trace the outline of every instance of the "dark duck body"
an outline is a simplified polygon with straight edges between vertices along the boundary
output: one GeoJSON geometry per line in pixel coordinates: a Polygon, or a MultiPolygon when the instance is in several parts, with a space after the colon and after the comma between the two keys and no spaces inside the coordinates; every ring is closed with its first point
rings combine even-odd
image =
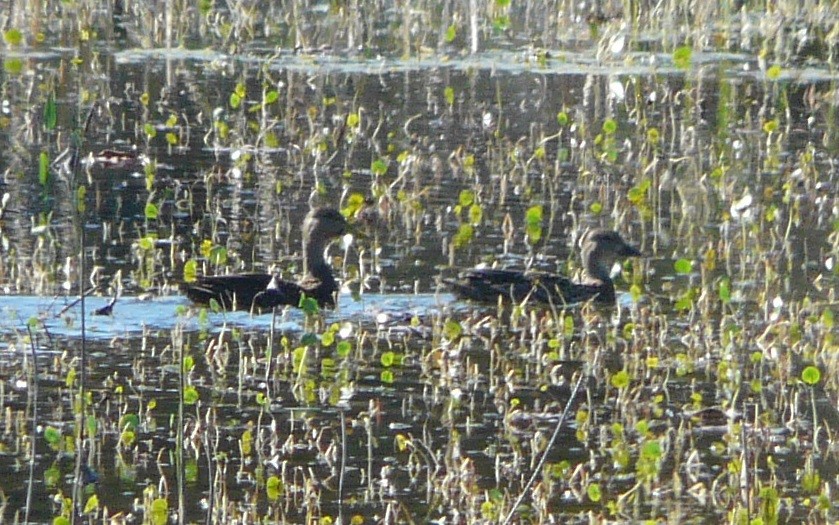
{"type": "Polygon", "coordinates": [[[611,270],[617,260],[627,257],[641,256],[641,252],[626,242],[617,232],[597,229],[587,233],[581,240],[583,272],[579,280],[560,275],[504,269],[472,269],[461,274],[458,280],[447,282],[458,297],[470,300],[484,302],[497,302],[498,298],[520,302],[525,300],[560,306],[593,300],[599,303],[614,303],[616,299],[614,284],[611,277],[611,270]]]}
{"type": "Polygon", "coordinates": [[[330,208],[316,208],[308,213],[303,224],[303,243],[304,273],[301,279],[295,282],[282,280],[277,276],[269,274],[255,273],[203,277],[185,287],[186,296],[196,304],[207,305],[214,299],[225,310],[237,310],[259,311],[285,305],[299,306],[302,296],[313,298],[322,307],[334,307],[336,295],[340,288],[324,256],[325,247],[333,240],[347,232],[348,222],[338,210],[330,208]]]}

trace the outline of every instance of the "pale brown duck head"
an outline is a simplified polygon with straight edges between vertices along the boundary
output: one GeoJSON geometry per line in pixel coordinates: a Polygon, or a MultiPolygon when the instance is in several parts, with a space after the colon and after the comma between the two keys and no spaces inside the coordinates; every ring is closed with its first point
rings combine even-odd
{"type": "Polygon", "coordinates": [[[580,280],[563,275],[494,268],[478,268],[465,271],[455,280],[444,280],[458,297],[476,301],[495,302],[498,298],[516,301],[530,300],[535,302],[557,305],[568,305],[593,300],[599,303],[615,303],[614,283],[611,278],[611,269],[618,260],[627,257],[640,256],[641,252],[623,239],[617,232],[599,229],[588,232],[580,241],[583,270],[580,280]]]}
{"type": "Polygon", "coordinates": [[[584,281],[596,281],[602,283],[611,283],[611,272],[616,262],[628,257],[635,257],[643,255],[638,249],[626,242],[618,232],[610,230],[595,229],[584,234],[580,241],[581,253],[584,276],[584,281]]]}

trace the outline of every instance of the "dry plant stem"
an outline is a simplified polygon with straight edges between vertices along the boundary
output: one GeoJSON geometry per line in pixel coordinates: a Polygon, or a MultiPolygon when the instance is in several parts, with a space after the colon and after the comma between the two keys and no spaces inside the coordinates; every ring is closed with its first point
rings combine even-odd
{"type": "Polygon", "coordinates": [[[741,478],[743,486],[742,487],[742,495],[745,497],[743,502],[746,510],[747,522],[751,522],[752,513],[751,502],[749,466],[749,455],[748,442],[746,434],[746,426],[745,420],[741,426],[740,432],[741,446],[743,451],[742,472],[741,478]]]}
{"type": "Polygon", "coordinates": [[[178,358],[179,368],[178,408],[177,423],[176,446],[176,472],[178,496],[178,523],[183,525],[185,516],[184,471],[184,463],[183,459],[184,451],[184,395],[185,383],[184,356],[184,345],[182,341],[178,344],[179,360],[178,358]]]}
{"type": "Polygon", "coordinates": [[[580,388],[583,380],[587,376],[582,372],[576,382],[566,405],[556,425],[553,433],[542,454],[534,468],[530,478],[508,513],[503,523],[507,525],[511,523],[516,510],[521,504],[528,493],[532,488],[537,477],[541,473],[547,458],[548,453],[553,447],[568,415],[580,388]]]}
{"type": "MultiPolygon", "coordinates": [[[[84,453],[84,449],[86,401],[86,376],[87,366],[86,343],[86,319],[85,296],[82,292],[80,300],[80,336],[79,385],[78,391],[79,401],[78,414],[76,420],[76,459],[74,471],[74,486],[72,502],[71,524],[75,524],[77,511],[81,505],[81,501],[84,484],[82,476],[82,464],[84,453]]],[[[78,184],[82,143],[87,134],[94,113],[98,107],[98,103],[94,103],[89,110],[82,129],[80,135],[74,137],[72,164],[72,177],[71,190],[72,198],[79,199],[78,184]]],[[[86,276],[85,263],[85,245],[84,208],[80,202],[74,202],[74,208],[77,229],[79,233],[79,291],[84,290],[84,280],[86,276]]]]}
{"type": "MultiPolygon", "coordinates": [[[[206,427],[203,438],[207,463],[209,486],[208,505],[205,523],[209,525],[213,523],[215,488],[213,466],[212,461],[215,454],[211,451],[210,429],[216,429],[216,424],[210,424],[211,421],[215,422],[216,414],[212,408],[207,408],[206,427]]],[[[215,446],[211,449],[215,451],[215,446]]]]}
{"type": "Polygon", "coordinates": [[[64,307],[58,312],[53,316],[56,318],[60,318],[70,309],[74,307],[81,302],[83,298],[91,294],[99,288],[96,287],[91,287],[83,293],[76,299],[64,307]]]}
{"type": "Polygon", "coordinates": [[[365,418],[364,423],[365,432],[367,437],[367,478],[368,484],[367,489],[369,495],[373,495],[373,475],[372,471],[373,467],[373,442],[372,419],[372,409],[369,415],[365,418]]]}
{"type": "Polygon", "coordinates": [[[32,355],[32,378],[31,382],[32,416],[32,424],[30,436],[30,448],[29,477],[27,491],[25,514],[24,522],[29,524],[33,489],[36,452],[35,448],[38,422],[38,378],[37,357],[35,339],[30,326],[27,323],[27,328],[30,340],[30,347],[32,355]]]}
{"type": "Polygon", "coordinates": [[[275,330],[277,315],[277,309],[275,306],[272,310],[267,346],[268,352],[268,358],[266,364],[266,370],[265,379],[266,385],[270,385],[270,381],[272,370],[274,350],[275,330]]]}
{"type": "Polygon", "coordinates": [[[340,410],[339,413],[340,417],[341,437],[341,456],[339,478],[338,493],[337,497],[338,501],[338,510],[339,514],[338,519],[338,524],[343,524],[343,499],[344,475],[346,467],[346,422],[344,410],[340,410]]]}

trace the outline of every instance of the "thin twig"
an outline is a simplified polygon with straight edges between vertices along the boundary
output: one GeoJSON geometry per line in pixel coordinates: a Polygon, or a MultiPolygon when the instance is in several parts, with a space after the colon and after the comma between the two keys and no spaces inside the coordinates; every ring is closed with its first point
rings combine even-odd
{"type": "Polygon", "coordinates": [[[27,491],[25,516],[24,523],[30,523],[30,514],[32,499],[34,480],[34,474],[36,454],[36,444],[38,420],[38,378],[37,357],[35,339],[30,326],[27,323],[27,328],[29,336],[32,356],[32,386],[31,390],[32,408],[32,425],[30,435],[30,448],[29,477],[27,491]]]}
{"type": "Polygon", "coordinates": [[[346,424],[344,411],[343,408],[340,412],[341,442],[341,455],[338,490],[338,523],[343,525],[343,504],[344,482],[344,475],[346,467],[347,448],[346,445],[346,424]]]}
{"type": "Polygon", "coordinates": [[[99,288],[97,287],[91,287],[78,297],[68,304],[63,307],[60,311],[54,314],[54,318],[59,318],[65,313],[69,310],[74,307],[81,302],[83,298],[91,294],[99,288]]]}
{"type": "MultiPolygon", "coordinates": [[[[82,466],[84,458],[85,419],[86,409],[86,374],[87,370],[85,293],[80,296],[81,331],[79,369],[79,410],[77,421],[76,463],[74,472],[75,488],[73,492],[73,511],[71,515],[71,524],[75,524],[82,497],[84,482],[82,475],[82,466]]],[[[99,105],[95,102],[89,110],[80,134],[76,135],[73,145],[71,196],[79,234],[79,291],[84,290],[84,280],[86,275],[85,252],[86,237],[84,223],[84,206],[77,200],[80,196],[77,184],[79,176],[82,142],[87,135],[94,113],[99,105]]]]}
{"type": "Polygon", "coordinates": [[[746,431],[747,424],[746,419],[746,415],[740,430],[740,435],[742,451],[742,457],[741,494],[743,503],[746,509],[747,522],[751,522],[752,509],[751,498],[751,493],[749,465],[749,446],[746,431]]]}
{"type": "MultiPolygon", "coordinates": [[[[185,521],[184,463],[184,404],[185,406],[184,392],[186,384],[186,375],[184,363],[185,356],[183,340],[181,339],[178,345],[179,380],[179,384],[176,443],[176,476],[178,491],[178,523],[182,525],[185,521]]],[[[196,424],[200,426],[200,411],[196,424]]]]}
{"type": "Polygon", "coordinates": [[[531,489],[537,477],[541,473],[547,458],[548,453],[553,447],[556,441],[573,404],[583,380],[587,374],[581,373],[576,382],[569,398],[550,439],[530,478],[504,520],[504,525],[509,525],[517,508],[521,505],[525,497],[531,489]]]}
{"type": "Polygon", "coordinates": [[[209,482],[208,507],[205,521],[206,525],[210,525],[214,522],[213,517],[214,510],[215,484],[213,466],[213,459],[215,455],[211,448],[210,430],[215,431],[216,427],[215,425],[216,415],[213,408],[207,408],[206,428],[204,434],[204,444],[207,461],[208,477],[209,482]],[[212,426],[210,421],[213,422],[212,426]]]}

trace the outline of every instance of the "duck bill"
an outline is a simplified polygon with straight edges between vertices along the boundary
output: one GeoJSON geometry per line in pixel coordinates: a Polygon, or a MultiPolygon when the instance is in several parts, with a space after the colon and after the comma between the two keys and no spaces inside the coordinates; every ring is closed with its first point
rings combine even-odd
{"type": "Polygon", "coordinates": [[[634,247],[629,245],[625,245],[621,251],[620,255],[624,257],[639,257],[643,255],[638,249],[634,247]]]}
{"type": "Polygon", "coordinates": [[[344,230],[343,235],[345,238],[348,234],[358,241],[364,241],[373,238],[376,226],[375,224],[371,224],[361,221],[357,221],[348,222],[344,230]]]}

